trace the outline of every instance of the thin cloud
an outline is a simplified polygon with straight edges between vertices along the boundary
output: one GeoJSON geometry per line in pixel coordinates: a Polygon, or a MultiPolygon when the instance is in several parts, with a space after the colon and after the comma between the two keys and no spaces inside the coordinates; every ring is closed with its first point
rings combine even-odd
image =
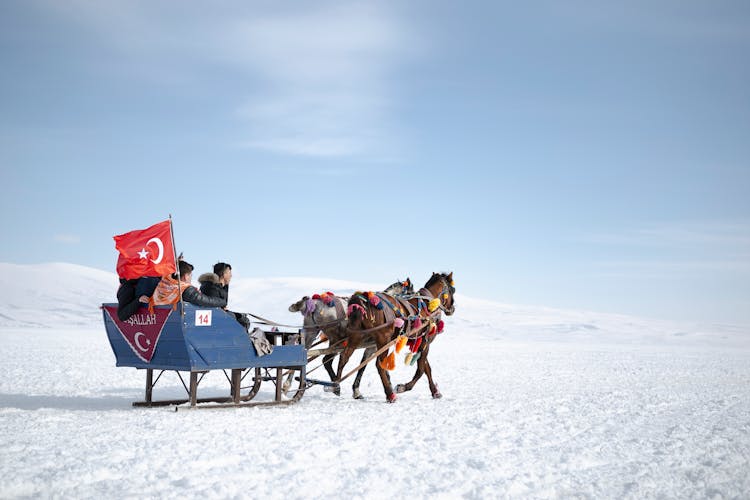
{"type": "Polygon", "coordinates": [[[404,45],[408,45],[397,23],[378,7],[356,4],[320,9],[314,12],[262,19],[239,24],[234,36],[238,42],[233,45],[247,48],[241,55],[256,69],[264,84],[236,109],[237,116],[247,125],[250,138],[240,146],[296,155],[325,156],[352,156],[375,153],[388,143],[393,147],[394,140],[389,131],[393,128],[388,119],[388,108],[392,104],[388,84],[389,76],[399,62],[404,45]]]}
{"type": "Polygon", "coordinates": [[[605,245],[655,247],[671,247],[693,245],[732,248],[738,248],[750,250],[750,222],[732,222],[718,221],[716,222],[685,222],[654,225],[616,233],[601,233],[590,235],[585,238],[587,242],[605,245]]]}
{"type": "Polygon", "coordinates": [[[181,2],[177,14],[174,4],[165,2],[97,2],[85,0],[74,0],[63,5],[48,1],[43,4],[68,22],[93,34],[97,45],[109,47],[128,68],[128,75],[148,80],[158,79],[171,84],[205,77],[206,72],[224,71],[247,83],[247,92],[234,94],[235,106],[226,112],[236,120],[239,139],[232,142],[236,146],[292,155],[331,157],[374,155],[386,158],[398,156],[397,138],[401,135],[389,113],[396,100],[390,82],[399,65],[418,51],[416,40],[385,3],[320,2],[299,4],[292,9],[281,4],[231,3],[220,9],[207,9],[201,2],[181,2]]]}
{"type": "Polygon", "coordinates": [[[642,275],[661,276],[701,273],[744,274],[750,273],[750,222],[737,222],[717,221],[715,222],[685,222],[656,225],[618,233],[604,233],[590,236],[586,239],[587,243],[603,246],[613,258],[605,261],[595,262],[593,265],[603,270],[603,275],[614,276],[624,276],[638,273],[642,275]]]}
{"type": "Polygon", "coordinates": [[[68,234],[56,234],[53,238],[56,242],[73,245],[80,243],[81,239],[78,235],[68,234]]]}

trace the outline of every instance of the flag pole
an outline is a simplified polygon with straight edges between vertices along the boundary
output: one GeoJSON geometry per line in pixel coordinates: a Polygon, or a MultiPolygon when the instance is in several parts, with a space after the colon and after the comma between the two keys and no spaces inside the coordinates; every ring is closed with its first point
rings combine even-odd
{"type": "Polygon", "coordinates": [[[184,317],[184,309],[182,301],[181,276],[179,267],[179,263],[177,259],[176,249],[174,235],[171,212],[169,215],[170,231],[170,236],[172,241],[173,259],[175,263],[177,277],[178,287],[178,296],[180,304],[181,314],[184,317]]]}

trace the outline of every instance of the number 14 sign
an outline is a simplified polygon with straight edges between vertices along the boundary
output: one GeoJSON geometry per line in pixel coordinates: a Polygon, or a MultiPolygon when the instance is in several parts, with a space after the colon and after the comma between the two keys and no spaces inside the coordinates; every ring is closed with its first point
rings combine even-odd
{"type": "Polygon", "coordinates": [[[195,310],[195,326],[211,326],[212,322],[212,310],[195,310]]]}

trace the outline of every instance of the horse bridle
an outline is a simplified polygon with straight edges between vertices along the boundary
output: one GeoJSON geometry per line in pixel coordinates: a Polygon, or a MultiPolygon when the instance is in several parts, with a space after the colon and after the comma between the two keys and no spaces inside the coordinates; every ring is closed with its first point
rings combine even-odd
{"type": "MultiPolygon", "coordinates": [[[[447,314],[448,314],[448,311],[443,304],[444,297],[449,291],[452,303],[455,290],[453,286],[448,283],[445,277],[441,275],[440,279],[443,284],[443,287],[437,298],[439,299],[440,304],[439,309],[447,314]]],[[[419,294],[415,297],[420,298],[431,299],[435,298],[427,288],[422,288],[419,292],[425,291],[431,296],[426,296],[419,294]]],[[[453,313],[455,309],[452,305],[450,312],[453,313]]]]}
{"type": "Polygon", "coordinates": [[[440,309],[448,315],[448,310],[444,307],[443,302],[443,297],[450,292],[451,302],[451,311],[450,309],[451,315],[455,311],[455,307],[453,304],[453,296],[455,292],[455,287],[448,283],[446,278],[443,276],[441,276],[441,280],[443,283],[443,288],[440,294],[440,309]]]}

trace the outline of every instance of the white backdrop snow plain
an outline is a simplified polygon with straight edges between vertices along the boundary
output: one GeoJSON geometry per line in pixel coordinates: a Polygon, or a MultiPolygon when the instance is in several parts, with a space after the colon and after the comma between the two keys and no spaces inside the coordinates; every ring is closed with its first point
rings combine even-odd
{"type": "MultiPolygon", "coordinates": [[[[69,264],[20,265],[0,264],[0,342],[3,354],[0,382],[0,498],[681,498],[750,498],[750,330],[742,327],[672,323],[630,317],[499,304],[462,296],[457,274],[457,311],[433,345],[429,359],[444,398],[434,401],[424,380],[393,404],[387,404],[375,369],[369,369],[363,380],[364,401],[353,400],[347,385],[339,398],[316,387],[309,389],[299,403],[285,407],[179,411],[167,408],[135,409],[130,402],[143,399],[145,373],[131,368],[116,368],[101,320],[100,303],[113,300],[117,283],[114,274],[69,264]]],[[[230,308],[298,325],[301,318],[285,311],[287,306],[303,295],[329,290],[346,295],[355,289],[379,289],[401,277],[388,275],[380,285],[305,278],[245,279],[232,284],[230,308]]],[[[184,390],[174,374],[165,374],[156,391],[177,395],[184,390]]],[[[400,364],[391,377],[398,383],[410,379],[413,369],[400,364]]],[[[222,389],[226,383],[219,371],[201,384],[222,389]]],[[[419,285],[428,277],[411,276],[419,285]]]]}

